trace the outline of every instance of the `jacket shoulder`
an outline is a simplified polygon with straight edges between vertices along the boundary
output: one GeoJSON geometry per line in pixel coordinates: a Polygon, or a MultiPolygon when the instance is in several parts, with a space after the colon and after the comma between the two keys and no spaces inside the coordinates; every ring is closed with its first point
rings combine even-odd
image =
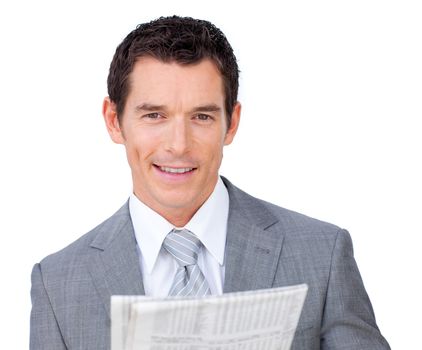
{"type": "Polygon", "coordinates": [[[283,226],[288,232],[292,232],[296,234],[300,233],[304,235],[311,234],[336,234],[343,229],[334,224],[320,220],[304,214],[288,209],[279,206],[262,200],[258,200],[269,209],[280,221],[283,226]]]}
{"type": "Polygon", "coordinates": [[[66,267],[72,266],[74,268],[80,265],[92,247],[104,246],[111,242],[124,225],[126,225],[130,220],[128,205],[126,202],[119,210],[110,217],[82,236],[62,249],[43,258],[40,263],[41,268],[43,275],[47,272],[63,273],[66,267]]]}
{"type": "Polygon", "coordinates": [[[336,236],[338,232],[343,230],[338,226],[294,211],[255,197],[234,186],[227,179],[223,179],[226,185],[229,193],[230,201],[230,205],[243,213],[243,216],[252,223],[260,223],[263,227],[271,225],[278,226],[285,235],[306,236],[310,236],[314,237],[320,235],[336,236]]]}

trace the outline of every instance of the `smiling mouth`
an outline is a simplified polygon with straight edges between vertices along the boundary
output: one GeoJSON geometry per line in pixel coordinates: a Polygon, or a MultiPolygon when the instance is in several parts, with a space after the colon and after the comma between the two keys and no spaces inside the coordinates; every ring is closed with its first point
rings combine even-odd
{"type": "Polygon", "coordinates": [[[196,168],[190,167],[181,167],[179,168],[173,167],[159,166],[154,164],[155,168],[156,167],[163,172],[171,174],[184,174],[190,172],[191,172],[194,170],[196,170],[196,168]]]}

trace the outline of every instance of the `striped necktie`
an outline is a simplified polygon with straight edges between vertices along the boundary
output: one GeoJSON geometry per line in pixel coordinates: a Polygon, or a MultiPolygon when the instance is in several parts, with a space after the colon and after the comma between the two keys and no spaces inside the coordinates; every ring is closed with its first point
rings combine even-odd
{"type": "Polygon", "coordinates": [[[191,232],[185,229],[181,230],[174,229],[164,238],[163,246],[175,259],[179,265],[171,288],[169,294],[171,296],[202,296],[210,294],[210,289],[208,283],[205,278],[197,263],[198,253],[201,246],[200,240],[191,232]]]}

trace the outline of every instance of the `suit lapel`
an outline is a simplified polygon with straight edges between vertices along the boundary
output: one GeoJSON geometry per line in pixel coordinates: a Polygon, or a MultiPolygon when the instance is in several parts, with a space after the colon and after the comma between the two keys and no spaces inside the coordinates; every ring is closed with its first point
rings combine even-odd
{"type": "Polygon", "coordinates": [[[225,274],[224,293],[230,292],[261,289],[272,287],[280,256],[283,240],[283,235],[277,230],[273,229],[278,220],[260,201],[252,197],[233,186],[227,179],[223,178],[224,183],[228,189],[230,200],[230,204],[225,254],[225,266],[226,270],[225,274]]]}
{"type": "Polygon", "coordinates": [[[144,291],[139,263],[139,257],[137,251],[137,246],[128,207],[128,202],[120,210],[98,228],[99,233],[90,245],[92,251],[87,262],[90,273],[97,291],[100,296],[109,315],[110,315],[110,297],[113,295],[143,295],[144,291]]]}
{"type": "MultiPolygon", "coordinates": [[[[283,241],[283,235],[277,230],[273,229],[278,220],[260,201],[252,197],[235,187],[227,179],[222,178],[229,192],[230,203],[225,254],[225,274],[224,293],[230,292],[268,288],[272,287],[283,241]]],[[[86,262],[96,290],[100,297],[108,314],[110,315],[110,299],[112,295],[145,295],[135,237],[127,202],[120,210],[96,229],[98,233],[90,245],[91,252],[86,262]]]]}

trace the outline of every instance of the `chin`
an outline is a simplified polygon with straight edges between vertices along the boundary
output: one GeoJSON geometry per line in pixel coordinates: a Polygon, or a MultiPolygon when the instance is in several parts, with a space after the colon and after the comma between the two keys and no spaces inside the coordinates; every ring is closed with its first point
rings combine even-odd
{"type": "Polygon", "coordinates": [[[166,196],[161,202],[163,206],[168,208],[179,209],[190,208],[192,204],[192,201],[190,200],[185,196],[181,197],[175,196],[166,196]]]}

